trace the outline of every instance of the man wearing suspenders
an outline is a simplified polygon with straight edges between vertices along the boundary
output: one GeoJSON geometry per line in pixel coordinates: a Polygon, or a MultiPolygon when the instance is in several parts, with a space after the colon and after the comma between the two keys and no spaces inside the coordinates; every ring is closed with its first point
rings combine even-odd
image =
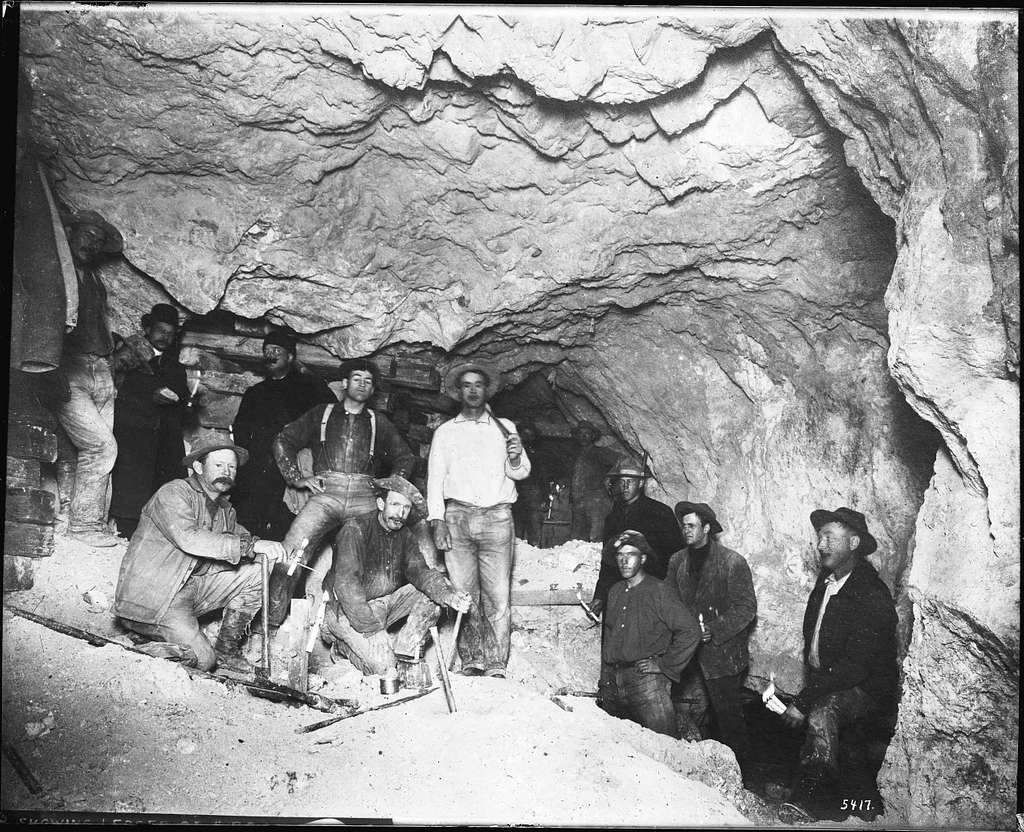
{"type": "MultiPolygon", "coordinates": [[[[339,404],[319,404],[283,428],[274,441],[273,452],[282,476],[289,485],[311,492],[312,496],[293,522],[283,542],[286,555],[304,565],[318,551],[323,537],[337,529],[349,519],[376,511],[376,495],[372,481],[382,463],[390,463],[388,474],[411,478],[415,457],[390,420],[366,405],[378,379],[378,369],[366,359],[352,359],[342,364],[343,396],[339,404]],[[313,453],[313,475],[304,477],[296,461],[299,451],[307,446],[313,453]]],[[[297,568],[288,576],[289,563],[277,563],[271,582],[270,624],[280,625],[286,617],[294,588],[299,579],[297,568]]]]}

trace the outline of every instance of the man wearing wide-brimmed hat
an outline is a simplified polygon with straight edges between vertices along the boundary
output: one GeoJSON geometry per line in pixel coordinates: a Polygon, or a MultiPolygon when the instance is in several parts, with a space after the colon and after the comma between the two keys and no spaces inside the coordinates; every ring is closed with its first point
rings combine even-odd
{"type": "Polygon", "coordinates": [[[187,479],[176,479],[162,486],[145,506],[121,565],[115,593],[114,612],[129,630],[180,647],[184,661],[207,671],[218,665],[237,672],[250,673],[253,669],[241,653],[248,626],[261,605],[261,566],[255,561],[257,554],[277,561],[285,555],[281,542],[258,539],[236,522],[235,512],[227,496],[234,483],[238,466],[247,462],[247,452],[216,433],[201,437],[181,464],[189,473],[187,479]],[[224,612],[215,645],[211,645],[199,628],[198,617],[223,608],[224,612]]]}
{"type": "Polygon", "coordinates": [[[110,361],[117,391],[113,429],[118,445],[118,456],[111,474],[111,495],[110,514],[117,521],[118,534],[129,539],[137,526],[142,507],[161,485],[180,476],[180,461],[185,452],[184,433],[189,393],[185,369],[179,362],[176,343],[179,325],[178,311],[174,306],[158,302],[141,319],[144,332],[131,335],[114,353],[110,361]]]}
{"type": "Polygon", "coordinates": [[[865,798],[877,813],[880,808],[874,780],[885,753],[874,753],[867,766],[840,772],[840,731],[855,721],[870,724],[886,743],[895,723],[898,680],[896,645],[896,614],[890,591],[866,557],[877,549],[877,542],[869,531],[865,516],[847,506],[831,511],[818,509],[809,516],[817,535],[817,549],[821,558],[821,573],[808,601],[803,624],[806,683],[781,717],[792,728],[807,727],[800,755],[801,780],[794,799],[811,814],[824,818],[843,814],[842,798],[856,799],[859,811],[865,798]]]}
{"type": "Polygon", "coordinates": [[[366,675],[384,675],[396,669],[401,677],[408,664],[418,655],[428,629],[436,623],[442,605],[467,612],[472,602],[468,593],[458,591],[443,574],[427,565],[411,525],[426,516],[426,504],[418,489],[401,475],[373,481],[377,490],[376,511],[350,520],[344,526],[336,543],[334,560],[325,582],[329,600],[321,632],[328,642],[366,675]],[[405,623],[392,642],[387,630],[404,619],[405,623]]]}
{"type": "Polygon", "coordinates": [[[512,507],[517,497],[515,483],[530,475],[531,464],[513,422],[493,416],[487,403],[501,387],[501,375],[493,368],[481,362],[464,362],[451,367],[445,378],[445,392],[461,404],[460,414],[435,429],[428,460],[428,513],[437,549],[447,552],[445,562],[453,584],[473,597],[474,605],[463,624],[458,645],[464,674],[504,677],[510,649],[511,621],[511,571],[514,542],[512,507]]]}
{"type": "Polygon", "coordinates": [[[601,540],[604,523],[612,504],[605,482],[607,473],[617,460],[617,455],[612,449],[595,444],[601,433],[599,427],[585,419],[573,427],[571,434],[576,441],[579,449],[573,465],[570,488],[572,511],[570,535],[572,539],[591,541],[601,540]]]}
{"type": "Polygon", "coordinates": [[[295,516],[284,503],[286,485],[273,453],[273,443],[279,431],[320,403],[337,403],[336,397],[320,376],[302,370],[297,362],[297,341],[295,335],[282,331],[274,331],[263,337],[262,358],[267,378],[246,390],[243,395],[232,428],[232,434],[236,443],[250,452],[249,463],[239,470],[238,483],[232,497],[241,523],[259,535],[277,539],[285,536],[295,516]]]}
{"type": "Polygon", "coordinates": [[[674,510],[686,547],[671,555],[664,583],[674,588],[682,601],[701,622],[702,642],[697,654],[697,662],[692,663],[672,692],[682,719],[685,736],[696,741],[711,736],[729,746],[735,754],[742,772],[746,775],[749,761],[749,742],[742,704],[743,679],[749,663],[748,640],[758,611],[750,567],[741,555],[720,543],[719,536],[723,529],[713,509],[707,503],[679,501],[674,510]],[[710,730],[711,714],[718,729],[713,735],[710,730]]]}
{"type": "Polygon", "coordinates": [[[631,530],[642,533],[652,548],[644,569],[658,579],[663,579],[670,555],[682,547],[682,538],[672,510],[666,505],[647,496],[643,491],[650,472],[645,465],[629,457],[623,457],[607,474],[614,497],[612,508],[605,521],[602,536],[603,544],[601,565],[591,606],[598,613],[604,609],[609,588],[619,579],[613,546],[624,531],[631,530]]]}
{"type": "Polygon", "coordinates": [[[64,340],[60,371],[67,383],[67,398],[55,408],[58,420],[78,453],[69,511],[68,532],[70,537],[92,546],[105,547],[116,545],[119,540],[106,530],[109,479],[117,454],[117,445],[113,432],[115,389],[109,363],[114,344],[108,321],[107,292],[96,270],[101,259],[122,251],[123,241],[120,232],[95,211],[85,210],[63,216],[68,242],[78,279],[77,317],[64,340]]]}
{"type": "MultiPolygon", "coordinates": [[[[374,512],[375,506],[374,477],[383,473],[411,477],[416,458],[389,418],[367,405],[379,381],[379,371],[374,363],[366,359],[349,359],[341,364],[341,373],[344,385],[341,402],[318,404],[282,428],[273,442],[273,452],[283,478],[292,487],[310,492],[311,496],[292,523],[283,542],[290,556],[304,564],[321,552],[321,543],[327,535],[334,535],[348,519],[374,512]],[[313,456],[313,475],[306,476],[298,465],[298,452],[309,447],[313,456]]],[[[292,594],[300,579],[300,571],[296,569],[289,576],[286,564],[279,564],[272,577],[269,621],[276,626],[288,615],[292,594]]],[[[313,598],[321,589],[307,580],[306,595],[313,598]]]]}

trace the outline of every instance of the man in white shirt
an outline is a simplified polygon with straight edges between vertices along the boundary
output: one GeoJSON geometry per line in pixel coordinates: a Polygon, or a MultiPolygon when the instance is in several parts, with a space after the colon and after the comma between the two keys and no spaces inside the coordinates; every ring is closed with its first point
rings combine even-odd
{"type": "Polygon", "coordinates": [[[532,467],[513,422],[493,416],[487,403],[501,387],[501,376],[492,368],[476,362],[456,365],[446,374],[445,392],[461,404],[460,414],[435,429],[428,461],[427,501],[428,516],[437,549],[447,553],[445,559],[450,579],[457,590],[468,592],[475,602],[461,628],[458,647],[464,675],[505,677],[510,645],[511,623],[510,591],[514,536],[512,505],[518,497],[514,482],[527,478],[532,467]]]}

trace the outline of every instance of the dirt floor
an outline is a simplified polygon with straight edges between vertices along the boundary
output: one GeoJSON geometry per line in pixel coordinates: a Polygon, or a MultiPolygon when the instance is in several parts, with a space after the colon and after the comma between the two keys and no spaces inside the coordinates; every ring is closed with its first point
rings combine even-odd
{"type": "MultiPolygon", "coordinates": [[[[322,711],[265,701],[211,679],[192,678],[177,664],[109,645],[98,648],[5,611],[3,618],[3,736],[44,789],[33,795],[4,755],[2,805],[4,812],[147,813],[193,816],[391,819],[399,823],[674,826],[765,825],[776,817],[762,801],[742,789],[732,753],[716,742],[684,743],[607,716],[588,697],[554,696],[553,681],[592,690],[595,682],[557,650],[529,646],[552,622],[537,619],[516,631],[508,680],[452,676],[457,713],[449,714],[433,664],[434,691],[407,704],[351,718],[311,733],[297,734],[296,729],[327,718],[322,711]]],[[[39,562],[34,589],[5,595],[5,603],[130,644],[108,611],[124,546],[105,550],[77,546],[59,536],[55,556],[39,562]]],[[[344,661],[315,667],[310,686],[330,696],[352,698],[369,707],[409,695],[382,696],[376,678],[364,679],[344,661]]],[[[579,556],[571,544],[561,555],[568,562],[579,556]]],[[[584,620],[563,625],[588,630],[584,620]]]]}

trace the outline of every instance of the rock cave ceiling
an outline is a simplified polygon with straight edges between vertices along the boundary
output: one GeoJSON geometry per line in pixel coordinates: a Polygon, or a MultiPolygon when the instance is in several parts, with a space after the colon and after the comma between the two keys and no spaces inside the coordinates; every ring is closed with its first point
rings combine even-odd
{"type": "Polygon", "coordinates": [[[1005,803],[1013,777],[1011,760],[993,759],[991,778],[963,793],[967,774],[941,772],[963,727],[950,715],[961,677],[1005,700],[1006,661],[1019,646],[1019,263],[1015,23],[898,19],[695,19],[617,11],[589,16],[321,11],[290,15],[109,9],[22,13],[21,52],[34,92],[34,134],[68,205],[101,211],[125,236],[125,260],[105,272],[118,328],[129,332],[152,302],[171,299],[193,315],[217,309],[287,325],[341,357],[390,349],[491,357],[539,401],[551,394],[573,418],[596,417],[634,449],[650,451],[663,499],[707,499],[725,519],[730,544],[749,556],[760,600],[752,672],[796,685],[801,659],[789,622],[799,619],[814,570],[807,513],[813,506],[851,504],[873,519],[880,570],[897,594],[907,661],[905,703],[888,780],[894,805],[919,822],[1005,803]],[[939,669],[951,641],[993,661],[939,669]],[[898,755],[920,763],[908,773],[898,755]]]}

